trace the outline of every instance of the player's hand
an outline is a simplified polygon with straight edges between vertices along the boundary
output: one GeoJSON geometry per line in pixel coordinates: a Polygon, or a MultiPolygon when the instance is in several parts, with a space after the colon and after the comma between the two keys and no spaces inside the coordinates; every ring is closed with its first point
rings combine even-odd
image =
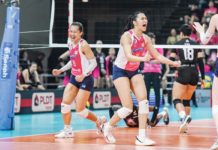
{"type": "Polygon", "coordinates": [[[144,61],[147,62],[151,60],[151,55],[147,52],[144,57],[144,61]]]}
{"type": "Polygon", "coordinates": [[[181,62],[179,61],[174,61],[172,65],[172,66],[176,67],[180,67],[181,66],[181,62]]]}
{"type": "Polygon", "coordinates": [[[202,25],[198,22],[194,22],[193,26],[197,32],[202,33],[203,32],[204,34],[205,30],[205,25],[202,25]]]}
{"type": "Polygon", "coordinates": [[[75,78],[76,81],[78,82],[82,82],[84,80],[85,76],[83,74],[81,75],[77,75],[75,78]]]}
{"type": "Polygon", "coordinates": [[[57,76],[61,74],[63,72],[61,70],[57,69],[53,69],[52,71],[52,75],[57,76]]]}
{"type": "Polygon", "coordinates": [[[204,89],[205,87],[205,81],[201,79],[200,81],[201,83],[201,88],[204,89]]]}

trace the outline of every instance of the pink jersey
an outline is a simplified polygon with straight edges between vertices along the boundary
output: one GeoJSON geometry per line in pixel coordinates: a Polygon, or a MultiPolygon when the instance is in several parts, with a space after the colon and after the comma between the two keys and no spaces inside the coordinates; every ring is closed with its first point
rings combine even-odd
{"type": "Polygon", "coordinates": [[[84,40],[82,39],[77,43],[79,44],[72,46],[74,45],[70,42],[68,42],[68,45],[70,54],[70,58],[72,65],[71,73],[75,76],[83,74],[85,69],[88,67],[89,63],[88,59],[86,57],[82,52],[81,49],[81,45],[84,40]]]}
{"type": "MultiPolygon", "coordinates": [[[[142,72],[145,73],[161,73],[161,64],[159,63],[155,64],[150,62],[144,62],[144,67],[142,72]]],[[[157,48],[157,50],[162,56],[163,54],[163,49],[161,48],[157,48]]]]}
{"type": "MultiPolygon", "coordinates": [[[[134,30],[129,30],[128,33],[130,34],[132,42],[131,45],[131,49],[132,55],[140,57],[144,56],[146,52],[145,45],[147,41],[146,42],[143,36],[142,36],[139,38],[137,37],[133,31],[134,30]]],[[[126,70],[130,71],[134,71],[138,69],[140,64],[140,62],[134,62],[128,61],[128,59],[126,57],[123,47],[121,46],[118,53],[117,57],[115,61],[115,65],[120,68],[126,70]]]]}

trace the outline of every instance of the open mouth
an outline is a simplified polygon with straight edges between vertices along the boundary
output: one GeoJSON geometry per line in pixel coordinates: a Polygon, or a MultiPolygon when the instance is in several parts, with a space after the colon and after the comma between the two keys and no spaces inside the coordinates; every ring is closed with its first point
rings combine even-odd
{"type": "Polygon", "coordinates": [[[147,24],[143,24],[143,27],[147,27],[147,24]]]}

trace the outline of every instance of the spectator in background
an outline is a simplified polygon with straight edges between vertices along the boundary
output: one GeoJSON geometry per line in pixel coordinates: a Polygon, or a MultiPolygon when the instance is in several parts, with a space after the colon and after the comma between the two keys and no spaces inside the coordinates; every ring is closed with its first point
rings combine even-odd
{"type": "Polygon", "coordinates": [[[196,16],[196,18],[201,18],[201,13],[200,9],[199,9],[197,4],[195,3],[194,3],[190,5],[189,16],[196,16]]]}
{"type": "Polygon", "coordinates": [[[168,36],[167,40],[167,44],[173,45],[175,43],[179,40],[179,37],[177,35],[176,29],[172,28],[170,32],[170,36],[168,36]]]}
{"type": "Polygon", "coordinates": [[[114,62],[116,58],[116,52],[114,48],[110,48],[109,51],[109,53],[105,60],[106,62],[106,78],[107,88],[111,88],[113,85],[112,77],[113,67],[114,62]]]}
{"type": "Polygon", "coordinates": [[[21,78],[20,82],[21,80],[21,84],[26,84],[30,85],[30,86],[32,89],[45,90],[45,89],[41,83],[39,77],[39,75],[37,71],[37,63],[35,62],[31,62],[30,66],[26,69],[25,68],[22,72],[21,78]]]}
{"type": "Polygon", "coordinates": [[[207,0],[199,0],[199,4],[198,5],[199,9],[203,9],[206,8],[207,4],[207,0]]]}
{"type": "Polygon", "coordinates": [[[26,89],[29,89],[30,87],[30,85],[26,84],[21,84],[20,80],[22,72],[22,69],[20,65],[19,66],[17,73],[16,87],[16,90],[22,91],[26,89]]]}
{"type": "Polygon", "coordinates": [[[39,53],[41,54],[38,54],[36,59],[35,62],[37,63],[38,67],[37,68],[37,72],[40,74],[44,72],[43,67],[43,63],[42,62],[45,56],[45,54],[43,53],[39,53]]]}
{"type": "MultiPolygon", "coordinates": [[[[154,112],[151,121],[152,122],[154,123],[155,119],[156,118],[159,111],[160,103],[160,92],[161,74],[161,64],[158,60],[152,59],[150,61],[146,62],[144,62],[144,67],[142,71],[142,72],[144,76],[145,86],[146,84],[147,94],[148,100],[150,100],[150,92],[151,86],[153,87],[155,94],[155,109],[158,110],[154,112]]],[[[155,45],[155,40],[156,38],[154,33],[149,32],[147,35],[151,38],[152,44],[155,45]]],[[[155,49],[162,55],[163,55],[163,50],[164,49],[160,48],[155,49]]]]}
{"type": "Polygon", "coordinates": [[[20,65],[23,70],[28,68],[29,64],[30,66],[30,61],[28,55],[28,53],[25,49],[25,51],[21,51],[20,57],[21,55],[19,62],[20,65]]]}
{"type": "MultiPolygon", "coordinates": [[[[214,2],[213,1],[209,1],[208,5],[209,7],[204,10],[204,17],[210,16],[210,17],[215,14],[217,13],[217,9],[214,5],[214,2]]],[[[209,22],[209,21],[208,20],[208,22],[209,22]]]]}
{"type": "MultiPolygon", "coordinates": [[[[97,67],[95,68],[93,72],[94,82],[94,88],[103,88],[105,85],[105,79],[106,71],[105,64],[106,66],[105,59],[105,55],[102,51],[102,48],[96,48],[95,55],[97,63],[97,67]]],[[[100,45],[104,43],[100,40],[97,40],[96,43],[98,45],[100,45]]]]}

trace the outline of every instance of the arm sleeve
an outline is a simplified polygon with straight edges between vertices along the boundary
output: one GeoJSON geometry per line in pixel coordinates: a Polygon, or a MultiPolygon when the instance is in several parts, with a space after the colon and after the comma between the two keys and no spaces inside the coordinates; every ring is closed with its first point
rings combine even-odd
{"type": "Polygon", "coordinates": [[[94,58],[92,59],[89,60],[89,65],[86,69],[85,67],[84,74],[86,76],[90,75],[93,70],[94,70],[97,65],[96,59],[94,58]]]}
{"type": "Polygon", "coordinates": [[[204,65],[203,58],[198,58],[197,61],[199,68],[202,80],[206,79],[205,78],[204,65]]]}
{"type": "Polygon", "coordinates": [[[72,65],[71,61],[67,61],[69,62],[60,69],[63,73],[64,72],[68,70],[71,69],[72,65]]]}

